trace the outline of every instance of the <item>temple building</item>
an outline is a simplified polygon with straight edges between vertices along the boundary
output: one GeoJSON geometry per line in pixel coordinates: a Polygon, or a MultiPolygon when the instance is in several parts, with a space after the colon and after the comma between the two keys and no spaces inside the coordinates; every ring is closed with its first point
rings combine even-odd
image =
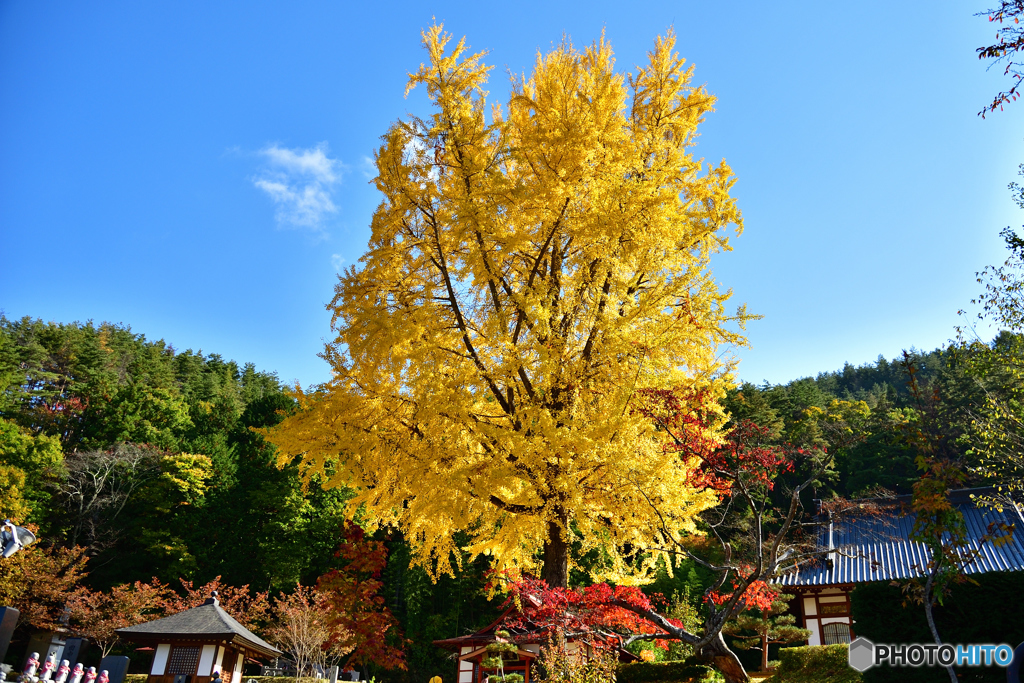
{"type": "Polygon", "coordinates": [[[224,683],[239,683],[242,678],[243,666],[246,659],[265,659],[279,656],[283,653],[249,631],[221,608],[215,593],[202,605],[170,616],[116,631],[123,640],[154,648],[153,660],[147,683],[210,683],[214,672],[220,672],[224,683]]]}
{"type": "MultiPolygon", "coordinates": [[[[774,582],[796,596],[794,611],[802,621],[802,626],[811,631],[807,645],[826,645],[850,642],[856,635],[850,608],[850,594],[857,583],[902,580],[926,576],[931,557],[928,549],[922,542],[911,540],[916,515],[911,509],[911,495],[893,498],[854,501],[851,509],[834,515],[818,502],[818,546],[825,554],[801,564],[774,582]]],[[[990,572],[1024,570],[1024,516],[1019,505],[1008,501],[1001,510],[976,504],[978,497],[992,495],[994,488],[951,490],[948,501],[963,514],[967,535],[964,574],[972,575],[990,572]],[[996,544],[992,538],[1008,537],[996,544]]]]}
{"type": "Polygon", "coordinates": [[[459,662],[457,683],[486,683],[487,677],[499,673],[496,669],[483,667],[484,661],[488,656],[485,646],[498,640],[496,631],[507,630],[513,640],[517,642],[516,652],[507,652],[502,654],[504,674],[516,673],[524,676],[524,683],[529,683],[532,665],[540,652],[539,639],[529,638],[529,633],[522,629],[503,627],[501,624],[512,610],[508,608],[496,621],[475,633],[442,640],[434,640],[435,645],[455,652],[459,662]],[[521,643],[523,637],[537,642],[521,643]]]}
{"type": "MultiPolygon", "coordinates": [[[[508,608],[493,623],[474,633],[447,639],[432,641],[435,645],[454,652],[459,662],[457,683],[486,683],[488,676],[499,674],[498,669],[485,666],[488,657],[487,646],[499,640],[516,643],[516,652],[501,652],[503,674],[521,674],[524,678],[524,683],[530,683],[532,667],[539,655],[542,643],[547,643],[549,635],[540,629],[533,630],[502,625],[515,608],[508,608]],[[499,631],[508,631],[508,638],[498,638],[499,631]]],[[[570,641],[567,645],[568,652],[579,652],[588,657],[594,652],[589,645],[570,641]]],[[[615,649],[619,661],[625,663],[638,661],[637,657],[623,648],[615,649]]]]}

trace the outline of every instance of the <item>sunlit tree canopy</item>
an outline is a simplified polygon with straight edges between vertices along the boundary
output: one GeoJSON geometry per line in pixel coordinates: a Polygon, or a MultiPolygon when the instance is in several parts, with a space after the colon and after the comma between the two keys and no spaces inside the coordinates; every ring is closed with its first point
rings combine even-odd
{"type": "MultiPolygon", "coordinates": [[[[498,569],[539,570],[551,585],[564,585],[573,559],[594,551],[598,576],[641,579],[661,548],[659,513],[674,532],[693,532],[693,517],[718,499],[693,481],[698,463],[666,445],[645,404],[651,391],[671,391],[692,414],[715,415],[732,370],[726,347],[743,344],[744,309],[726,311],[728,295],[711,276],[709,257],[729,249],[728,235],[741,229],[741,216],[729,191],[735,179],[726,164],[708,165],[691,154],[699,124],[714,101],[675,53],[673,34],[656,40],[647,64],[631,74],[615,72],[612,50],[604,38],[580,51],[567,42],[537,58],[531,75],[514,79],[506,106],[490,106],[485,89],[489,66],[436,25],[423,34],[429,60],[410,76],[409,89],[424,85],[434,110],[428,118],[411,117],[390,126],[375,157],[381,202],[373,216],[371,240],[360,265],[341,274],[332,303],[334,337],[322,354],[335,370],[333,380],[309,393],[296,388],[300,410],[271,435],[286,463],[299,456],[307,479],[354,487],[353,511],[361,507],[374,523],[399,527],[415,548],[417,561],[436,573],[450,570],[457,530],[465,532],[471,553],[493,555],[498,569]]],[[[718,439],[721,420],[694,420],[695,438],[718,439]]]]}

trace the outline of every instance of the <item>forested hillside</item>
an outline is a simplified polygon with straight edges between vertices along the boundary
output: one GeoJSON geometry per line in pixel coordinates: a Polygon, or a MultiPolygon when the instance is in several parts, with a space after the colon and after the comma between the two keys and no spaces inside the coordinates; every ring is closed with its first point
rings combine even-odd
{"type": "MultiPolygon", "coordinates": [[[[163,340],[153,341],[123,325],[0,319],[0,513],[37,529],[41,540],[32,551],[63,559],[68,591],[77,583],[97,591],[154,577],[182,594],[183,579],[198,587],[220,576],[222,583],[279,598],[345,564],[334,555],[342,536],[346,488],[303,487],[296,464],[278,468],[276,452],[256,429],[274,425],[293,409],[293,402],[274,373],[193,350],[179,351],[163,340]]],[[[921,432],[962,465],[965,485],[980,480],[971,468],[972,436],[967,424],[978,383],[965,378],[963,354],[940,349],[833,371],[779,385],[742,385],[729,392],[724,404],[734,423],[747,419],[767,429],[771,441],[801,448],[832,449],[836,468],[824,476],[808,497],[856,497],[884,490],[905,494],[921,475],[915,462],[921,432]]],[[[482,559],[433,584],[422,568],[409,568],[410,548],[394,533],[380,537],[391,556],[381,577],[383,605],[397,618],[407,642],[389,637],[404,648],[410,678],[448,670],[444,655],[430,641],[469,632],[493,619],[499,601],[488,601],[484,589],[486,564],[482,559]]],[[[694,610],[704,576],[698,567],[684,565],[672,579],[665,575],[649,590],[671,596],[679,614],[694,610]]],[[[0,569],[0,597],[10,602],[26,599],[11,584],[19,580],[7,562],[0,569]]],[[[587,583],[587,557],[577,557],[572,581],[587,583]]],[[[995,345],[1014,349],[1018,339],[1004,334],[995,345]]],[[[62,606],[57,595],[52,598],[51,622],[62,606]]],[[[268,611],[255,625],[269,627],[274,620],[268,611]]]]}
{"type": "Polygon", "coordinates": [[[910,492],[910,486],[920,475],[914,461],[916,446],[911,435],[917,428],[928,427],[936,438],[961,455],[967,449],[963,421],[964,388],[970,385],[957,364],[956,355],[946,349],[927,352],[911,350],[904,357],[889,359],[879,356],[875,363],[858,366],[847,364],[841,369],[779,385],[745,383],[730,392],[724,404],[733,420],[747,419],[771,429],[776,441],[807,447],[818,446],[835,452],[835,470],[815,492],[815,496],[868,496],[881,487],[902,495],[910,492]]]}
{"type": "MultiPolygon", "coordinates": [[[[275,374],[197,351],[179,351],[163,340],[153,341],[121,324],[62,324],[0,318],[0,515],[38,530],[39,542],[23,555],[51,554],[38,580],[17,571],[13,560],[0,566],[0,603],[22,605],[34,600],[42,609],[22,618],[22,630],[56,622],[67,598],[56,587],[30,596],[32,583],[50,582],[56,573],[68,577],[61,587],[70,591],[79,582],[97,591],[154,577],[182,593],[182,579],[199,587],[220,576],[222,584],[277,595],[289,593],[300,582],[307,586],[341,563],[334,555],[341,541],[342,507],[349,494],[345,489],[303,488],[295,466],[277,467],[275,451],[254,429],[276,424],[293,406],[275,374]]],[[[467,564],[464,574],[434,586],[422,570],[409,570],[400,537],[384,538],[396,559],[387,565],[381,593],[413,642],[406,653],[411,665],[430,668],[444,656],[429,642],[493,618],[494,608],[481,592],[483,566],[467,564]]],[[[269,614],[259,625],[270,625],[269,614]]]]}
{"type": "Polygon", "coordinates": [[[62,324],[0,319],[0,365],[4,466],[9,469],[3,514],[39,525],[41,538],[87,548],[91,582],[97,587],[154,576],[166,581],[223,577],[227,582],[275,590],[317,578],[327,567],[335,542],[344,490],[302,492],[292,471],[276,469],[272,450],[250,428],[274,424],[291,404],[274,374],[191,350],[180,352],[163,341],[151,341],[121,325],[62,324]]]}

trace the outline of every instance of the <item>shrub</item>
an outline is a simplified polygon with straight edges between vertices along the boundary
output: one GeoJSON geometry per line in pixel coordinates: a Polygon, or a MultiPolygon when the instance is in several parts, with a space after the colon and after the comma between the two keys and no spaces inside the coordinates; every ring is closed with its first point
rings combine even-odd
{"type": "Polygon", "coordinates": [[[616,679],[617,683],[698,683],[708,678],[713,669],[690,661],[668,661],[664,662],[640,662],[618,665],[616,679]]]}
{"type": "Polygon", "coordinates": [[[862,675],[848,665],[848,645],[841,645],[808,646],[785,648],[779,650],[780,664],[775,674],[768,680],[772,683],[862,683],[862,675]]]}
{"type": "MultiPolygon", "coordinates": [[[[247,683],[251,679],[259,683],[296,683],[296,679],[300,683],[328,683],[326,679],[318,679],[310,677],[304,677],[297,679],[292,676],[243,676],[234,678],[235,683],[247,683]]],[[[124,683],[146,683],[148,676],[147,674],[126,674],[124,683]]]]}
{"type": "Polygon", "coordinates": [[[559,630],[546,646],[542,647],[538,658],[534,666],[531,678],[534,683],[605,683],[614,682],[616,661],[615,653],[604,650],[595,650],[589,657],[578,651],[570,652],[563,633],[559,630]]]}
{"type": "MultiPolygon", "coordinates": [[[[247,683],[251,680],[257,683],[329,683],[328,680],[323,678],[319,679],[312,677],[302,677],[297,679],[293,676],[275,676],[243,675],[239,677],[233,677],[233,683],[247,683]]],[[[127,678],[125,683],[132,683],[127,678]]]]}

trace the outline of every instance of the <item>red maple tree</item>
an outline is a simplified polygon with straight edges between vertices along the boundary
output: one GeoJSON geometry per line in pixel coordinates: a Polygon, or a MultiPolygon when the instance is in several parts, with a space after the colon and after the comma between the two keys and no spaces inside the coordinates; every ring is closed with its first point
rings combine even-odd
{"type": "Polygon", "coordinates": [[[347,639],[347,633],[337,633],[331,622],[331,608],[326,594],[312,587],[299,584],[292,593],[280,596],[274,600],[274,618],[267,632],[270,641],[290,655],[296,665],[298,676],[313,676],[318,671],[326,671],[328,667],[336,663],[353,648],[342,643],[347,639]]]}
{"type": "Polygon", "coordinates": [[[329,622],[332,629],[332,644],[342,649],[352,649],[347,661],[351,665],[364,665],[371,662],[386,669],[407,669],[403,647],[407,641],[398,629],[398,622],[387,607],[380,593],[383,583],[381,577],[387,561],[387,548],[383,542],[370,539],[358,525],[347,522],[343,528],[343,541],[335,555],[346,563],[342,568],[331,571],[319,578],[316,588],[330,608],[329,622]]]}
{"type": "Polygon", "coordinates": [[[84,548],[76,546],[69,549],[56,546],[33,545],[0,562],[0,604],[17,608],[20,613],[19,624],[40,630],[58,630],[62,625],[69,596],[79,587],[86,574],[85,566],[88,559],[84,548]]]}
{"type": "Polygon", "coordinates": [[[181,579],[184,595],[173,594],[167,604],[167,613],[175,613],[202,605],[216,590],[219,606],[247,629],[254,630],[267,621],[270,614],[270,605],[267,592],[250,593],[248,584],[237,588],[221,582],[221,575],[200,587],[194,587],[193,582],[181,579]]]}
{"type": "Polygon", "coordinates": [[[173,593],[169,587],[155,578],[149,583],[119,584],[106,591],[93,591],[82,586],[72,593],[68,600],[72,630],[77,634],[87,638],[101,649],[101,656],[106,657],[119,640],[117,629],[129,627],[161,617],[166,613],[168,602],[173,593]]]}
{"type": "Polygon", "coordinates": [[[508,604],[518,608],[509,618],[509,624],[535,632],[562,633],[568,638],[581,639],[596,647],[621,646],[640,640],[653,640],[663,646],[670,640],[684,641],[722,672],[729,683],[749,681],[745,669],[721,636],[725,622],[747,608],[768,609],[778,592],[768,583],[792,566],[795,561],[819,554],[821,550],[795,536],[794,523],[801,511],[800,493],[819,477],[831,459],[823,449],[804,450],[772,442],[768,430],[746,420],[733,425],[724,443],[717,443],[708,437],[709,426],[716,416],[691,409],[703,402],[680,391],[652,390],[642,392],[637,407],[672,438],[668,448],[687,458],[698,458],[701,464],[694,476],[694,486],[715,490],[724,504],[706,513],[702,520],[703,537],[674,537],[665,524],[660,531],[672,543],[669,554],[683,555],[713,573],[715,579],[703,594],[704,628],[689,630],[682,622],[662,615],[659,606],[639,588],[599,584],[583,588],[549,588],[544,582],[532,579],[512,580],[507,587],[510,594],[508,604]],[[805,470],[805,479],[783,495],[774,490],[780,474],[793,473],[798,464],[805,470]],[[730,526],[730,515],[743,515],[747,521],[744,526],[730,526]]]}

